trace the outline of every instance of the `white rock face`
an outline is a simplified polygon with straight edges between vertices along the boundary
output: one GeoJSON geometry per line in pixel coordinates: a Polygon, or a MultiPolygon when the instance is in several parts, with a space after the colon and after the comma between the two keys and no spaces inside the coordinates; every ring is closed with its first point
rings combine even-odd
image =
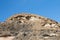
{"type": "Polygon", "coordinates": [[[13,36],[9,37],[0,37],[0,40],[11,40],[15,37],[13,36]]]}
{"type": "Polygon", "coordinates": [[[32,17],[31,16],[30,21],[39,20],[38,18],[32,17]]]}

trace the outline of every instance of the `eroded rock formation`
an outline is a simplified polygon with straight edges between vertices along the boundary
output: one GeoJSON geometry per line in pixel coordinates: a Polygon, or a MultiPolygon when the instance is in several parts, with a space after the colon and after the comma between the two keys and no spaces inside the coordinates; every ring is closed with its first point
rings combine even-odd
{"type": "Polygon", "coordinates": [[[12,36],[16,36],[11,40],[60,40],[60,24],[57,22],[48,18],[47,18],[40,16],[32,14],[18,14],[14,15],[9,18],[4,22],[1,22],[0,25],[0,37],[5,37],[12,36]]]}

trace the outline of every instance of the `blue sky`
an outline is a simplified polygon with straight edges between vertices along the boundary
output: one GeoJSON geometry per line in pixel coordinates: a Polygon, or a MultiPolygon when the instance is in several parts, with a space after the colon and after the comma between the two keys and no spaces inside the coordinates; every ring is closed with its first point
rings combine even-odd
{"type": "Polygon", "coordinates": [[[60,0],[0,0],[0,21],[4,21],[8,18],[14,14],[15,14],[23,12],[31,13],[39,15],[44,16],[57,21],[60,22],[60,0]]]}

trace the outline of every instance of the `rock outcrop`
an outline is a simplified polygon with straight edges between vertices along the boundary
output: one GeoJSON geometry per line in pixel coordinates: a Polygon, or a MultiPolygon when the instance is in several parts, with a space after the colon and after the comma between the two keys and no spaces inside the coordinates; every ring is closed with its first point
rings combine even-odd
{"type": "Polygon", "coordinates": [[[47,18],[40,16],[32,14],[16,14],[18,15],[14,15],[9,18],[4,22],[1,22],[0,25],[0,37],[6,37],[11,36],[15,36],[15,38],[11,40],[60,40],[60,24],[57,22],[48,18],[47,18]]]}

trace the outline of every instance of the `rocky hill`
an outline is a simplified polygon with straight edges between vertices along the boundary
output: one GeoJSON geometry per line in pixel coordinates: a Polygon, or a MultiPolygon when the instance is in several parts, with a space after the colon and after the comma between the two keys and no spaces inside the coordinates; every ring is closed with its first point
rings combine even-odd
{"type": "MultiPolygon", "coordinates": [[[[44,16],[41,16],[33,14],[24,13],[22,14],[18,14],[14,15],[9,18],[4,22],[0,22],[0,37],[9,37],[14,36],[14,38],[10,40],[60,40],[60,24],[57,22],[51,19],[43,17],[44,16]]],[[[7,39],[6,38],[6,40],[7,40],[7,39]]]]}

